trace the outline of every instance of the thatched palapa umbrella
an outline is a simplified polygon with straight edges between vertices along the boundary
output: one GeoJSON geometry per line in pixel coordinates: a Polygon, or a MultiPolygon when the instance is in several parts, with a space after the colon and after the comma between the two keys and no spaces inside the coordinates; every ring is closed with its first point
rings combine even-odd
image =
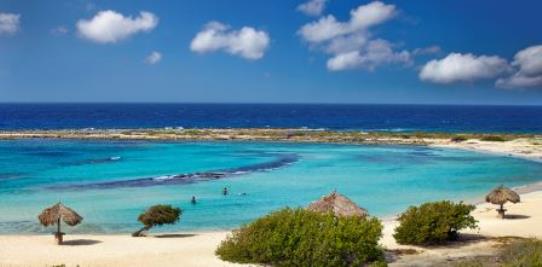
{"type": "Polygon", "coordinates": [[[355,203],[345,196],[335,191],[310,204],[307,208],[307,210],[318,212],[322,213],[333,212],[334,215],[347,217],[350,216],[357,216],[364,217],[368,216],[368,212],[364,209],[356,205],[355,203]]]}
{"type": "Polygon", "coordinates": [[[59,202],[53,206],[45,209],[42,212],[38,217],[40,223],[46,227],[52,225],[57,225],[57,231],[55,234],[58,244],[62,244],[63,238],[64,233],[61,232],[61,221],[63,221],[70,226],[74,226],[82,222],[83,218],[77,213],[73,210],[65,206],[59,202]]]}
{"type": "Polygon", "coordinates": [[[503,206],[507,202],[517,203],[520,202],[520,197],[517,193],[510,189],[502,185],[492,190],[486,197],[486,202],[492,203],[493,204],[500,205],[500,209],[496,209],[503,220],[505,216],[505,211],[506,211],[503,206]]]}

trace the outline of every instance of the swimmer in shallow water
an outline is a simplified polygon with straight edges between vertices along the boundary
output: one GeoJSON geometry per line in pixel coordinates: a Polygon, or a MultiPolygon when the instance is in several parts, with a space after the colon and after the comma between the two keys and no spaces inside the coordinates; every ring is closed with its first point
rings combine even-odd
{"type": "Polygon", "coordinates": [[[227,187],[224,187],[223,191],[223,195],[225,196],[228,195],[228,191],[227,187]]]}
{"type": "Polygon", "coordinates": [[[196,204],[197,200],[196,202],[196,197],[194,196],[192,196],[191,200],[191,204],[196,204]]]}

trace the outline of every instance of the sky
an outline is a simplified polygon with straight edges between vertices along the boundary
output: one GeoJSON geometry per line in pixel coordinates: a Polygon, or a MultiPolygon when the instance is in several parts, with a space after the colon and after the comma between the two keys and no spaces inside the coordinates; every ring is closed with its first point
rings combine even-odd
{"type": "Polygon", "coordinates": [[[239,0],[134,1],[130,0],[101,1],[93,0],[52,1],[42,0],[16,1],[0,0],[0,102],[180,102],[233,103],[372,103],[542,105],[542,1],[447,0],[387,1],[308,0],[271,1],[239,0]]]}

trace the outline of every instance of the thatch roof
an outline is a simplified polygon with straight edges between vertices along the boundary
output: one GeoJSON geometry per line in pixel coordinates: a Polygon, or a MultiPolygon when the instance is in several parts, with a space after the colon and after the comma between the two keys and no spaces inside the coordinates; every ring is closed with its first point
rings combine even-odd
{"type": "Polygon", "coordinates": [[[363,217],[368,216],[368,212],[364,209],[358,206],[352,201],[343,195],[338,193],[335,191],[330,194],[325,196],[320,199],[310,204],[306,209],[309,210],[323,213],[332,212],[337,216],[358,216],[363,217]]]}
{"type": "Polygon", "coordinates": [[[80,223],[84,219],[73,210],[65,206],[59,202],[53,206],[45,209],[42,212],[38,217],[39,220],[42,225],[47,226],[56,224],[60,219],[70,226],[74,226],[80,223]]]}
{"type": "Polygon", "coordinates": [[[493,204],[497,204],[499,205],[504,204],[509,201],[509,202],[516,203],[520,202],[520,197],[517,193],[510,189],[501,185],[501,186],[498,187],[492,190],[486,197],[486,202],[489,202],[493,204]]]}

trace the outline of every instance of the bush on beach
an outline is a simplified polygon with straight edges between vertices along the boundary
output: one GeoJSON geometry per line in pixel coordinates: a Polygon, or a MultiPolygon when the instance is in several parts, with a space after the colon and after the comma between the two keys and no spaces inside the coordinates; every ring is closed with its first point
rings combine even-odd
{"type": "Polygon", "coordinates": [[[182,213],[182,209],[174,207],[170,205],[154,205],[139,215],[138,220],[140,222],[145,226],[140,229],[132,234],[133,237],[137,237],[141,236],[144,232],[149,230],[155,226],[160,226],[166,224],[173,224],[179,221],[182,213]]]}
{"type": "Polygon", "coordinates": [[[480,139],[480,140],[484,141],[499,142],[503,142],[508,140],[504,138],[504,137],[496,135],[488,135],[490,136],[485,136],[480,139]]]}
{"type": "Polygon", "coordinates": [[[469,139],[465,136],[461,135],[459,135],[452,137],[450,140],[453,142],[462,142],[467,140],[469,139]]]}
{"type": "Polygon", "coordinates": [[[296,209],[286,208],[271,213],[235,231],[217,247],[216,253],[221,259],[233,262],[269,264],[275,266],[306,266],[308,262],[313,266],[361,266],[368,263],[380,261],[380,264],[374,266],[385,266],[383,259],[383,251],[378,242],[382,235],[382,224],[377,218],[347,217],[336,217],[331,213],[323,214],[298,208],[296,209]]]}
{"type": "Polygon", "coordinates": [[[398,220],[400,224],[395,230],[394,237],[398,243],[402,244],[423,245],[429,245],[438,244],[457,239],[460,230],[467,228],[473,229],[477,227],[477,221],[469,214],[475,209],[475,205],[469,205],[462,203],[454,203],[450,201],[441,201],[437,202],[431,202],[423,204],[418,207],[412,206],[399,216],[398,220]]]}

